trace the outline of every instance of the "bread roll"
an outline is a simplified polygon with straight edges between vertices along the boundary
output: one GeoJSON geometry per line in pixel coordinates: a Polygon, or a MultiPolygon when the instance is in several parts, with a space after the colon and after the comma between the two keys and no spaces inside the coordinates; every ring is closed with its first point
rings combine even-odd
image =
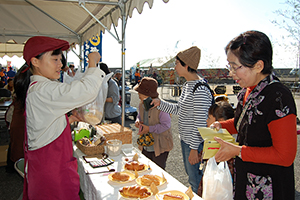
{"type": "Polygon", "coordinates": [[[123,181],[121,182],[127,181],[131,178],[130,177],[129,175],[125,173],[116,172],[112,174],[112,179],[115,181],[123,181]]]}
{"type": "Polygon", "coordinates": [[[184,197],[180,195],[173,194],[169,193],[165,194],[164,193],[163,200],[184,200],[184,197]]]}
{"type": "Polygon", "coordinates": [[[146,186],[150,186],[152,182],[157,186],[160,185],[160,181],[158,177],[155,175],[151,175],[147,174],[149,175],[145,175],[141,177],[141,185],[146,186]]]}
{"type": "Polygon", "coordinates": [[[139,186],[126,186],[119,190],[119,191],[121,194],[127,197],[140,198],[146,198],[150,196],[151,196],[151,192],[148,191],[147,188],[139,186]]]}
{"type": "Polygon", "coordinates": [[[144,164],[134,161],[130,162],[129,162],[125,164],[125,169],[135,171],[135,170],[138,171],[144,170],[145,166],[144,164]]]}

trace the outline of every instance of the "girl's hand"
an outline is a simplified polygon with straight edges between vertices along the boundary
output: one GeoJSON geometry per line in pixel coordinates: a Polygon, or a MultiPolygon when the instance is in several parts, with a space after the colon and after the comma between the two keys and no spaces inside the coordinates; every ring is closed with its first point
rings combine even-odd
{"type": "Polygon", "coordinates": [[[79,118],[73,115],[72,115],[70,116],[69,117],[69,122],[70,124],[76,121],[84,121],[79,118]]]}
{"type": "Polygon", "coordinates": [[[98,62],[99,62],[101,57],[99,53],[97,52],[93,52],[88,55],[89,62],[89,66],[88,66],[89,68],[94,67],[96,67],[98,62]]]}
{"type": "Polygon", "coordinates": [[[135,123],[135,127],[138,128],[139,128],[140,124],[140,121],[138,119],[135,123]]]}
{"type": "Polygon", "coordinates": [[[217,121],[213,122],[210,126],[210,128],[214,129],[215,128],[218,132],[222,127],[219,121],[217,121]]]}
{"type": "Polygon", "coordinates": [[[230,159],[236,156],[238,156],[241,150],[242,146],[238,146],[231,143],[225,141],[218,137],[214,137],[214,138],[221,146],[219,150],[215,156],[216,162],[228,161],[230,159]]]}
{"type": "Polygon", "coordinates": [[[160,105],[161,101],[159,98],[155,98],[155,100],[154,98],[150,104],[151,105],[152,105],[154,106],[150,109],[152,109],[160,105]]]}
{"type": "Polygon", "coordinates": [[[141,135],[149,132],[149,126],[142,124],[140,124],[140,129],[138,135],[141,135]]]}

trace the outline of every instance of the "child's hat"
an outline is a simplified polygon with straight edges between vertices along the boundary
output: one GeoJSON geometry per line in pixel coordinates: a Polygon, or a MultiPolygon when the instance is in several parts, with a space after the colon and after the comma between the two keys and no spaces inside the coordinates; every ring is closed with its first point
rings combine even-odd
{"type": "Polygon", "coordinates": [[[57,49],[61,49],[63,51],[69,49],[69,44],[67,41],[59,39],[49,37],[41,36],[33,36],[35,37],[31,37],[26,43],[23,50],[23,57],[29,67],[30,63],[30,61],[32,57],[35,57],[44,52],[52,51],[57,49]]]}
{"type": "Polygon", "coordinates": [[[197,70],[200,60],[201,55],[201,51],[198,47],[194,46],[190,48],[180,52],[177,54],[178,58],[184,62],[187,65],[191,68],[197,70]]]}
{"type": "Polygon", "coordinates": [[[144,95],[149,96],[152,98],[157,98],[159,94],[157,91],[158,84],[156,80],[150,77],[144,77],[139,84],[134,87],[133,89],[140,93],[144,95]]]}

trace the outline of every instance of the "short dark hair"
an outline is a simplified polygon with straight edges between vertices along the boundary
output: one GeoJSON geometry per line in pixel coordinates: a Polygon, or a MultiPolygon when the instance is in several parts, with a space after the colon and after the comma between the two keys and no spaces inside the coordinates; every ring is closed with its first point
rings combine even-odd
{"type": "MultiPolygon", "coordinates": [[[[186,65],[178,56],[176,56],[176,61],[177,59],[184,68],[186,65]]],[[[197,73],[197,70],[194,69],[189,67],[188,65],[188,72],[193,73],[197,73]]]]}
{"type": "Polygon", "coordinates": [[[240,63],[244,66],[249,68],[253,68],[254,65],[261,59],[264,63],[264,69],[262,70],[262,74],[271,74],[273,70],[272,61],[272,54],[273,56],[272,46],[270,41],[268,37],[264,33],[257,31],[246,31],[235,38],[229,42],[225,48],[225,50],[226,54],[227,54],[229,50],[238,58],[240,63]]]}
{"type": "Polygon", "coordinates": [[[100,63],[100,69],[104,71],[106,75],[110,73],[110,71],[108,67],[105,63],[100,63]]]}
{"type": "Polygon", "coordinates": [[[221,101],[217,102],[211,106],[210,107],[208,111],[208,114],[214,116],[217,122],[220,118],[223,118],[225,120],[230,119],[234,117],[234,110],[231,105],[231,104],[226,101],[221,101]]]}

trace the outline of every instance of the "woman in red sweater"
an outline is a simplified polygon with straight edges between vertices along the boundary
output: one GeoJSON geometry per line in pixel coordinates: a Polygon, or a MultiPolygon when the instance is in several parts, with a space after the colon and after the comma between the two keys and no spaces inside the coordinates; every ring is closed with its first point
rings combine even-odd
{"type": "Polygon", "coordinates": [[[243,88],[237,97],[238,101],[235,117],[223,122],[216,122],[212,125],[217,128],[223,127],[231,133],[238,133],[238,138],[239,146],[228,143],[216,137],[215,140],[221,144],[221,148],[215,157],[217,162],[224,161],[236,156],[235,161],[235,165],[236,173],[234,179],[235,199],[241,200],[246,199],[295,199],[294,169],[293,164],[296,154],[297,146],[296,113],[296,106],[292,95],[289,89],[282,84],[279,80],[272,72],[272,46],[268,37],[263,33],[256,31],[248,31],[241,34],[229,42],[225,50],[227,55],[228,67],[230,74],[237,83],[243,88]]]}

